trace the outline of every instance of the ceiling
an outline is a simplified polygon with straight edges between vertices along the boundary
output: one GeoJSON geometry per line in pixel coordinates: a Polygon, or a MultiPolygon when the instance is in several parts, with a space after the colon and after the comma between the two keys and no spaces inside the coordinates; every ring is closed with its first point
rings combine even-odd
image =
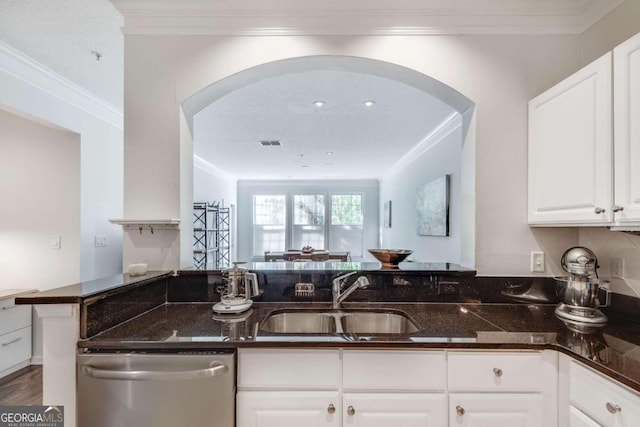
{"type": "MultiPolygon", "coordinates": [[[[399,34],[579,34],[619,5],[624,0],[366,0],[325,0],[321,2],[293,0],[102,0],[0,0],[0,40],[122,111],[124,50],[123,25],[125,34],[194,34],[241,35],[334,34],[338,35],[399,34]]],[[[269,177],[310,177],[343,177],[348,170],[353,178],[380,175],[381,158],[387,164],[399,158],[450,115],[451,110],[426,94],[386,79],[346,73],[308,74],[266,80],[229,95],[198,114],[197,121],[207,124],[196,128],[196,153],[218,165],[223,165],[233,176],[254,177],[257,163],[246,165],[247,159],[269,164],[269,177]],[[257,139],[281,139],[281,148],[258,149],[257,139]],[[366,109],[360,104],[365,98],[377,100],[374,108],[366,109]],[[321,109],[315,109],[310,102],[321,98],[328,103],[321,109]],[[362,164],[357,167],[352,159],[360,159],[362,164]],[[294,166],[285,171],[284,165],[294,166]]]]}
{"type": "Polygon", "coordinates": [[[208,106],[194,116],[194,154],[234,177],[245,179],[337,179],[378,178],[442,123],[456,113],[453,108],[427,93],[394,80],[365,74],[327,70],[290,74],[263,80],[234,91],[208,106]],[[260,146],[260,140],[278,140],[281,146],[260,146]],[[314,101],[325,101],[321,108],[314,105],[314,101]],[[375,101],[374,105],[367,107],[364,101],[375,101]]]}

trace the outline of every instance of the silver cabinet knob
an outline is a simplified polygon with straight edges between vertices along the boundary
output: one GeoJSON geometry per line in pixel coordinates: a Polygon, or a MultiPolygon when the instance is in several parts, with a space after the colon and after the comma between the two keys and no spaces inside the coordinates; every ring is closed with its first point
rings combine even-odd
{"type": "Polygon", "coordinates": [[[328,409],[327,407],[327,412],[330,414],[334,414],[336,410],[335,406],[333,405],[335,404],[329,404],[328,409]]]}
{"type": "Polygon", "coordinates": [[[503,371],[502,370],[498,368],[494,368],[493,371],[494,375],[497,377],[502,377],[503,373],[503,371]]]}
{"type": "Polygon", "coordinates": [[[347,413],[350,417],[351,416],[355,415],[355,411],[356,412],[353,406],[348,406],[347,411],[347,413]]]}
{"type": "Polygon", "coordinates": [[[609,402],[607,402],[606,405],[607,410],[612,414],[614,414],[621,411],[622,410],[620,406],[609,402]]]}
{"type": "Polygon", "coordinates": [[[465,414],[465,412],[464,408],[458,405],[457,407],[456,405],[456,410],[457,414],[461,416],[465,414]]]}
{"type": "Polygon", "coordinates": [[[614,205],[613,210],[613,212],[619,212],[624,210],[624,207],[618,205],[614,205]]]}
{"type": "Polygon", "coordinates": [[[601,214],[605,212],[607,210],[603,209],[605,208],[595,207],[594,212],[597,214],[601,214]]]}

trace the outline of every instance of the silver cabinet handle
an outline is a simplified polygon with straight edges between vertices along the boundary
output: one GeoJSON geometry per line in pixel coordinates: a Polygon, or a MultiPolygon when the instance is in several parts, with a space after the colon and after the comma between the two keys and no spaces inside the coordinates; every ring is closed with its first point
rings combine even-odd
{"type": "Polygon", "coordinates": [[[81,365],[81,372],[87,376],[100,379],[115,380],[138,381],[166,381],[191,380],[212,377],[226,374],[229,370],[226,365],[218,363],[204,369],[177,371],[146,371],[142,370],[130,371],[122,371],[116,370],[100,369],[90,365],[81,365]]]}
{"type": "Polygon", "coordinates": [[[18,305],[12,305],[10,306],[6,306],[2,307],[2,310],[7,310],[14,309],[18,307],[18,305]]]}
{"type": "Polygon", "coordinates": [[[356,412],[353,406],[348,406],[347,413],[350,417],[351,416],[355,415],[355,411],[356,412]]]}
{"type": "Polygon", "coordinates": [[[624,207],[618,205],[614,205],[613,210],[613,212],[619,212],[624,210],[624,207]]]}
{"type": "Polygon", "coordinates": [[[618,412],[621,412],[622,409],[621,408],[619,405],[613,404],[609,402],[607,402],[606,405],[607,410],[612,414],[614,414],[618,412]]]}
{"type": "Polygon", "coordinates": [[[503,371],[502,370],[498,368],[494,368],[493,371],[494,375],[497,377],[502,377],[503,373],[503,371]]]}
{"type": "Polygon", "coordinates": [[[336,410],[335,406],[333,405],[335,404],[329,404],[328,409],[327,407],[327,412],[330,414],[334,414],[336,410]]]}
{"type": "Polygon", "coordinates": [[[605,208],[595,207],[594,212],[597,214],[601,214],[605,212],[607,210],[603,209],[605,208]]]}
{"type": "Polygon", "coordinates": [[[466,413],[465,412],[464,408],[458,405],[457,407],[456,405],[456,411],[458,415],[462,416],[466,413]]]}
{"type": "Polygon", "coordinates": [[[22,340],[23,339],[22,337],[18,337],[6,342],[2,343],[2,347],[8,346],[12,344],[16,343],[22,340]]]}

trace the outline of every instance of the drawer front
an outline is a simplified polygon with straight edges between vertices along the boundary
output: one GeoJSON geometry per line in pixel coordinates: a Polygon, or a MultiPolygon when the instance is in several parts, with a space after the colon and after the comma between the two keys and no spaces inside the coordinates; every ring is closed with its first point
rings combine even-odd
{"type": "Polygon", "coordinates": [[[571,404],[604,426],[628,427],[637,426],[640,419],[640,396],[630,391],[608,379],[575,362],[571,362],[569,371],[570,393],[570,400],[571,404]]]}
{"type": "Polygon", "coordinates": [[[542,367],[542,357],[540,353],[517,353],[453,352],[448,354],[448,372],[449,390],[456,391],[542,391],[542,380],[544,373],[542,367]]]}
{"type": "Polygon", "coordinates": [[[569,406],[569,427],[601,427],[601,425],[597,423],[579,410],[573,406],[569,406]]]}
{"type": "Polygon", "coordinates": [[[444,352],[418,351],[369,351],[345,350],[343,356],[343,388],[350,391],[365,390],[400,390],[405,391],[442,390],[446,389],[446,357],[444,352]]]}
{"type": "Polygon", "coordinates": [[[30,359],[31,355],[31,327],[29,326],[16,331],[12,332],[0,336],[0,372],[24,361],[30,359]]]}
{"type": "Polygon", "coordinates": [[[238,388],[253,389],[279,389],[283,390],[300,389],[334,390],[339,388],[340,374],[340,363],[339,350],[317,350],[241,349],[238,353],[238,388]]]}
{"type": "Polygon", "coordinates": [[[0,335],[21,329],[31,325],[31,305],[14,305],[14,298],[7,298],[9,299],[0,300],[0,335]]]}

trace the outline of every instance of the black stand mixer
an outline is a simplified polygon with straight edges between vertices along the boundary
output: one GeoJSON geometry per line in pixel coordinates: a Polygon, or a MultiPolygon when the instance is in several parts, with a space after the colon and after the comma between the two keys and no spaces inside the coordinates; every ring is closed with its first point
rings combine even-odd
{"type": "Polygon", "coordinates": [[[556,315],[564,319],[579,323],[603,324],[609,319],[597,308],[609,306],[609,289],[603,289],[606,293],[606,299],[605,304],[599,304],[598,293],[602,283],[599,279],[596,270],[599,268],[595,254],[587,248],[578,246],[567,249],[561,259],[561,266],[570,276],[556,277],[556,290],[561,302],[555,310],[556,315]]]}

